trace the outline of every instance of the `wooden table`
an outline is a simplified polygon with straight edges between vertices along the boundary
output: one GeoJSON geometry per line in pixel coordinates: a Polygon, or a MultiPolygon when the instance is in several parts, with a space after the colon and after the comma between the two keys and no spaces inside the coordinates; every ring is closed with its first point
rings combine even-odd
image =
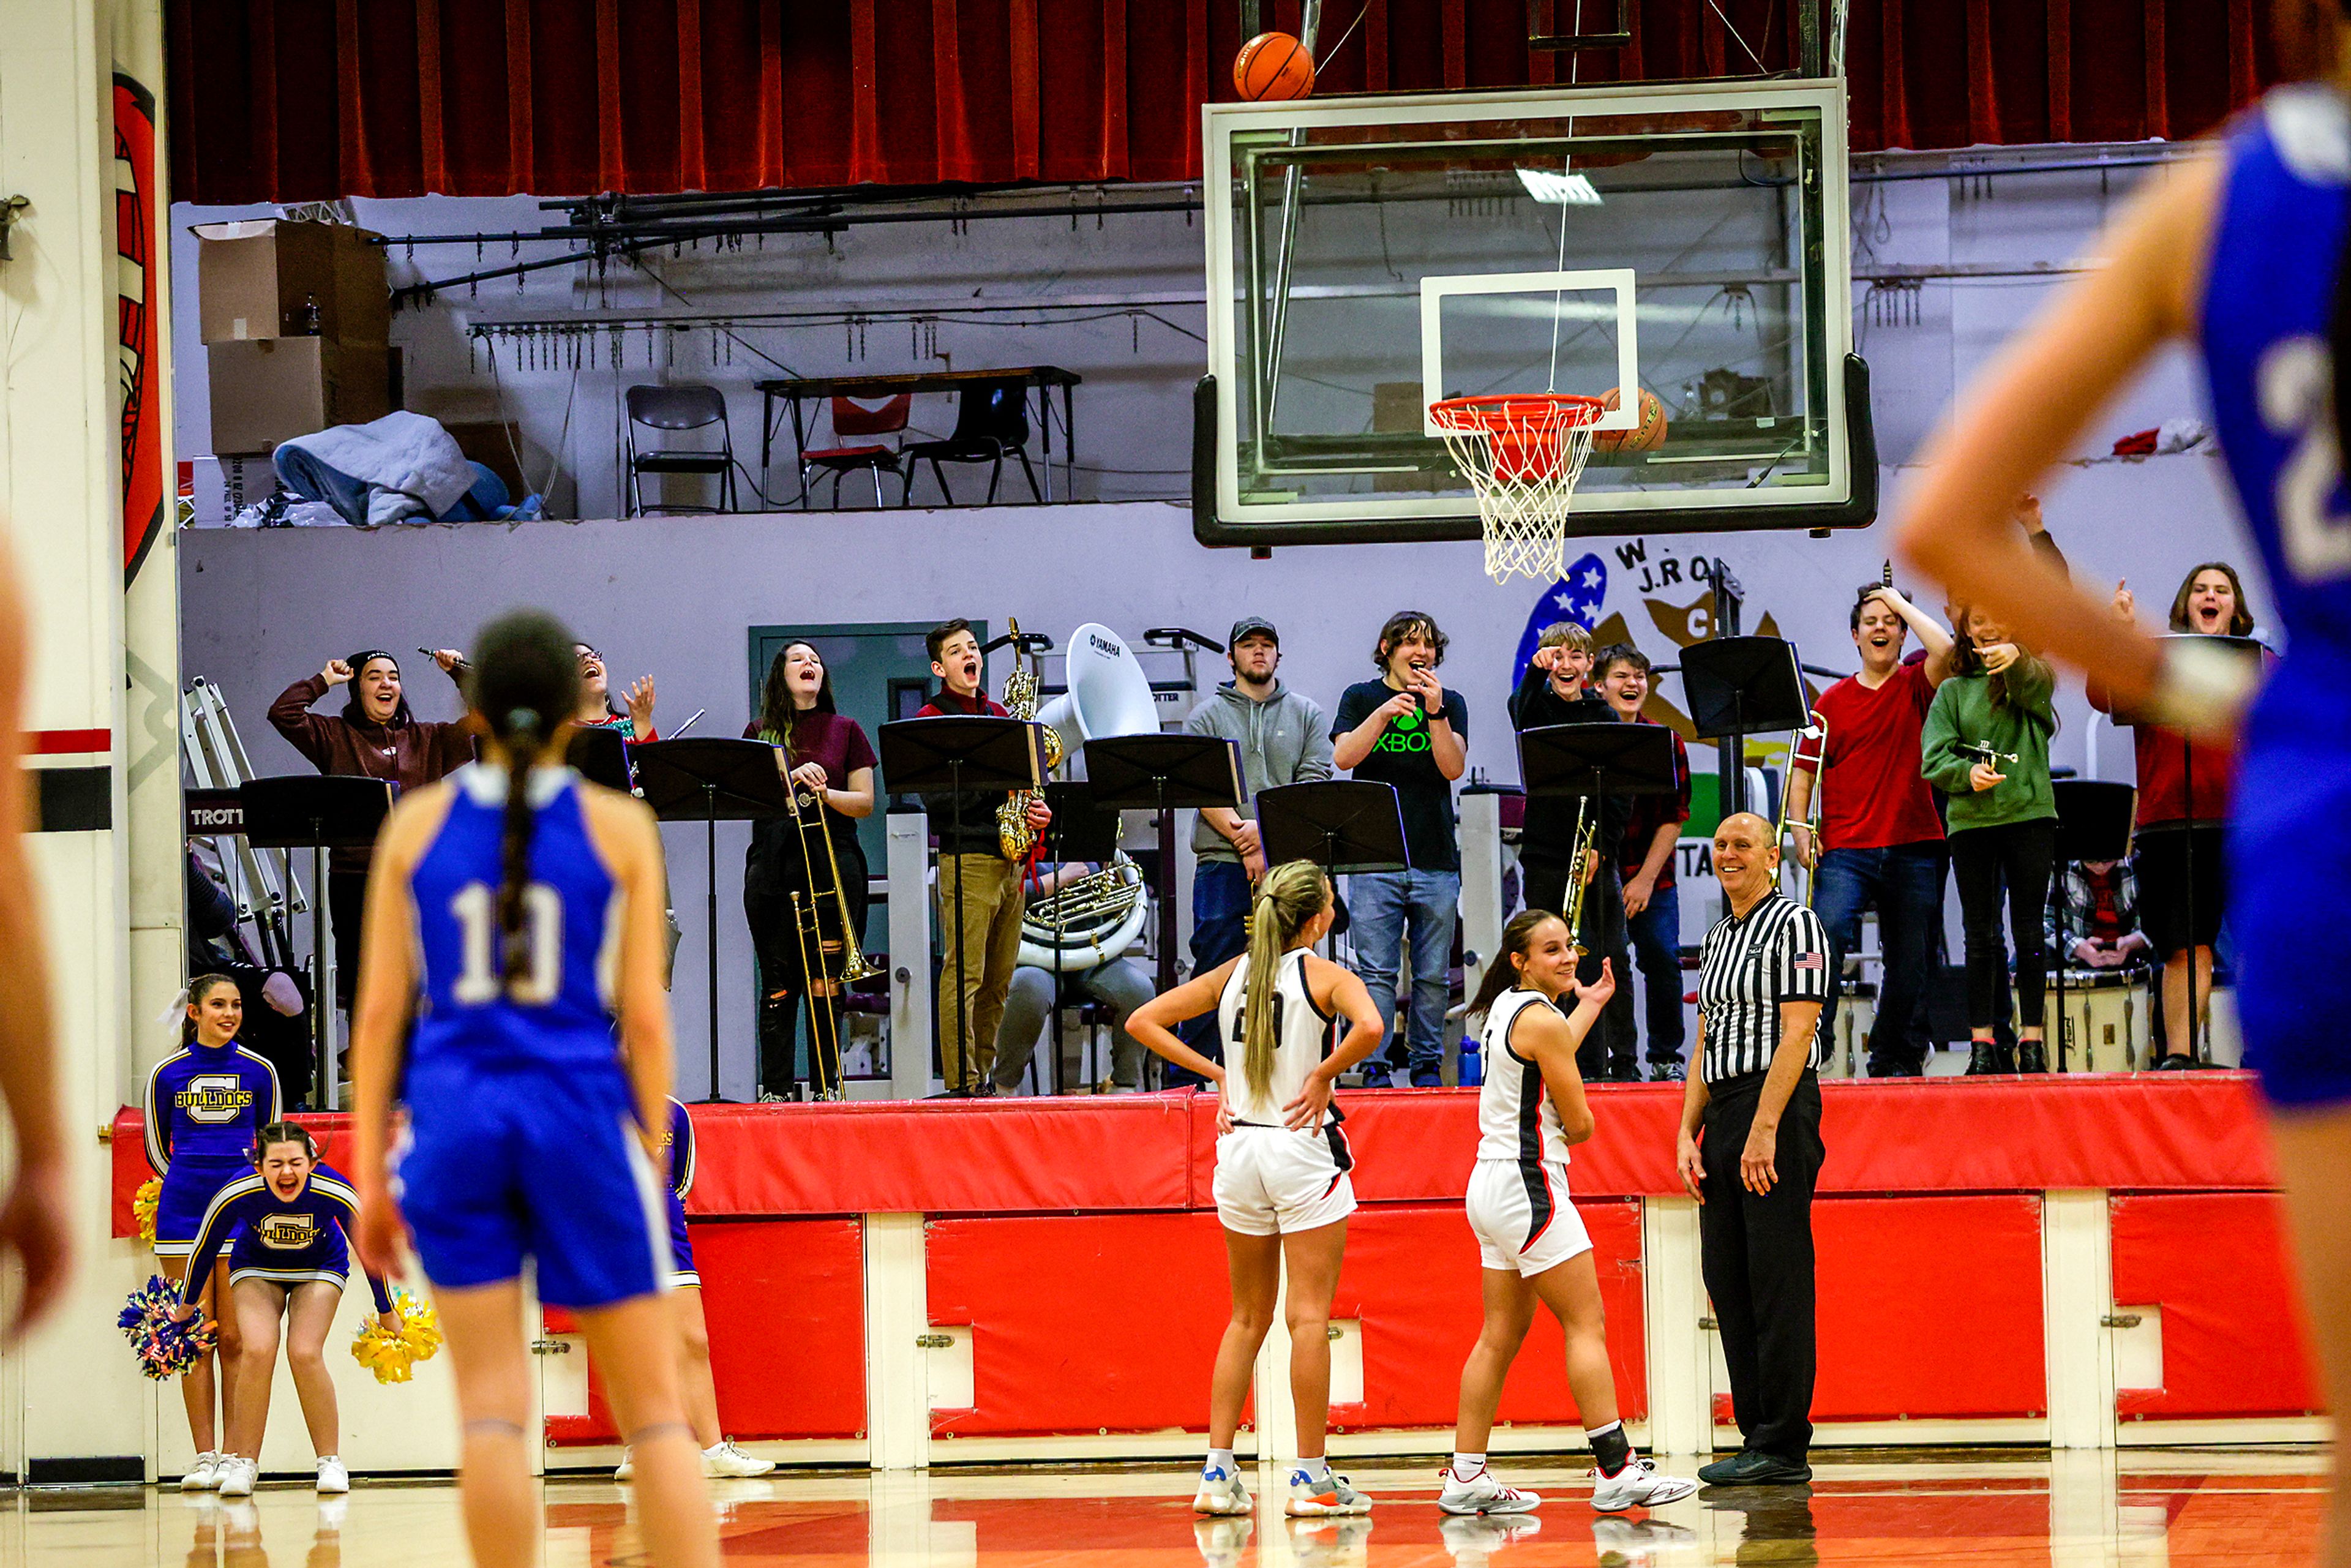
{"type": "Polygon", "coordinates": [[[908,393],[958,392],[982,383],[1014,383],[1022,387],[1025,404],[1029,388],[1036,388],[1044,469],[1044,500],[1050,502],[1052,389],[1061,392],[1061,421],[1064,434],[1064,500],[1073,494],[1074,433],[1071,390],[1083,380],[1078,373],[1054,365],[762,380],[753,385],[762,396],[761,476],[764,482],[770,466],[778,401],[788,405],[794,434],[796,475],[802,476],[799,506],[806,510],[810,498],[805,480],[806,402],[841,396],[870,401],[908,393]]]}

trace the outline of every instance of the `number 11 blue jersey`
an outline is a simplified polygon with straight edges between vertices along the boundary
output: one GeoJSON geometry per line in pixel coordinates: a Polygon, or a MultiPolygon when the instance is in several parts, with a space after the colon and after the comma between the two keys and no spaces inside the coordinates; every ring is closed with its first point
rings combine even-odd
{"type": "Polygon", "coordinates": [[[447,815],[411,875],[422,956],[421,1004],[411,1058],[414,1073],[496,1066],[613,1064],[617,1056],[611,1016],[622,904],[617,883],[588,833],[579,779],[569,769],[538,768],[528,780],[535,811],[525,910],[534,971],[511,982],[504,976],[496,898],[503,880],[501,844],[507,781],[507,771],[476,763],[451,775],[453,799],[447,815]]]}

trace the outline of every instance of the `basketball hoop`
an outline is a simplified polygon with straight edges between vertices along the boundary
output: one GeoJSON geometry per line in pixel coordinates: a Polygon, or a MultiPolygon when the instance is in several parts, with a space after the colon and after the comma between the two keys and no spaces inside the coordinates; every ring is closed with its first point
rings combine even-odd
{"type": "Polygon", "coordinates": [[[1430,403],[1429,419],[1442,433],[1454,462],[1475,491],[1484,525],[1487,572],[1499,585],[1518,573],[1549,583],[1562,571],[1566,519],[1578,480],[1591,452],[1594,424],[1610,411],[1602,397],[1547,393],[1458,397],[1430,403]]]}

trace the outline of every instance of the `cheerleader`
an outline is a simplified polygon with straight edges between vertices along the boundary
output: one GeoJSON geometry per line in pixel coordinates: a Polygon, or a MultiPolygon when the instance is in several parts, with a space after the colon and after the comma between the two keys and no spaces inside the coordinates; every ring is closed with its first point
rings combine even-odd
{"type": "MultiPolygon", "coordinates": [[[[205,1213],[189,1256],[189,1276],[202,1279],[225,1251],[231,1307],[241,1345],[231,1384],[234,1396],[216,1490],[227,1499],[252,1495],[271,1397],[280,1322],[286,1324],[287,1355],[316,1457],[316,1491],[325,1495],[349,1491],[348,1471],[340,1458],[337,1396],[322,1353],[349,1277],[346,1238],[354,1227],[358,1198],[339,1173],[319,1163],[317,1146],[304,1127],[274,1120],[257,1134],[254,1172],[219,1190],[205,1213]]],[[[381,1326],[396,1334],[403,1328],[381,1278],[370,1271],[368,1281],[381,1326]]]]}
{"type": "Polygon", "coordinates": [[[1463,1369],[1454,1459],[1445,1473],[1439,1507],[1455,1515],[1527,1512],[1540,1504],[1538,1495],[1502,1484],[1487,1469],[1485,1450],[1507,1374],[1524,1341],[1539,1301],[1559,1320],[1565,1336],[1567,1378],[1596,1459],[1593,1507],[1608,1513],[1672,1502],[1695,1494],[1696,1481],[1660,1475],[1632,1448],[1619,1419],[1593,1246],[1568,1194],[1568,1146],[1592,1137],[1594,1125],[1575,1060],[1578,1049],[1614,992],[1614,975],[1606,961],[1590,985],[1576,981],[1578,956],[1564,922],[1546,910],[1525,910],[1511,918],[1468,1013],[1481,1016],[1486,1075],[1479,1092],[1478,1161],[1467,1190],[1467,1217],[1480,1248],[1484,1328],[1463,1369]],[[1571,996],[1573,1009],[1562,1017],[1560,1002],[1571,996]]]}
{"type": "Polygon", "coordinates": [[[236,1043],[244,1017],[240,991],[230,977],[206,973],[190,981],[180,1048],[150,1073],[143,1106],[146,1160],[162,1181],[155,1219],[155,1254],[161,1272],[218,1324],[217,1376],[212,1353],[194,1362],[180,1381],[197,1460],[181,1481],[183,1491],[213,1490],[218,1487],[223,1454],[216,1438],[235,1408],[234,1384],[242,1347],[235,1314],[222,1310],[229,1296],[226,1264],[188,1288],[189,1257],[209,1207],[223,1188],[253,1174],[257,1134],[282,1114],[278,1079],[270,1062],[236,1043]]]}
{"type": "MultiPolygon", "coordinates": [[[[673,1097],[662,1142],[669,1175],[667,1192],[673,1268],[669,1277],[672,1304],[679,1334],[681,1386],[696,1444],[701,1447],[704,1475],[715,1479],[747,1479],[769,1474],[776,1465],[742,1452],[720,1429],[705,1313],[684,1204],[695,1178],[695,1135],[687,1107],[673,1097]]],[[[625,1449],[613,1479],[623,1483],[633,1479],[633,1455],[625,1449]]]]}
{"type": "Polygon", "coordinates": [[[1213,1191],[1226,1236],[1232,1307],[1212,1377],[1209,1448],[1194,1507],[1200,1514],[1246,1515],[1253,1506],[1238,1473],[1233,1447],[1257,1353],[1270,1327],[1287,1264],[1290,1375],[1300,1458],[1290,1474],[1286,1512],[1293,1517],[1364,1514],[1371,1503],[1330,1469],[1324,1452],[1329,1379],[1328,1319],[1343,1255],[1346,1219],[1355,1205],[1349,1172],[1353,1165],[1331,1095],[1336,1078],[1377,1048],[1384,1029],[1360,977],[1311,951],[1331,927],[1334,912],[1331,884],[1316,864],[1294,860],[1260,878],[1252,901],[1249,952],[1143,1005],[1127,1020],[1132,1037],[1157,1054],[1219,1086],[1218,1135],[1213,1191]],[[1199,1055],[1170,1032],[1173,1025],[1214,1010],[1231,1069],[1199,1055]],[[1324,1055],[1330,1030],[1343,1014],[1349,1026],[1336,1051],[1324,1055]]]}
{"type": "Polygon", "coordinates": [[[376,843],[352,1053],[360,1256],[371,1270],[389,1270],[405,1228],[434,1295],[455,1373],[462,1427],[461,1497],[475,1562],[504,1568],[538,1561],[539,1540],[531,1430],[533,1375],[523,1320],[522,1271],[533,1267],[538,1298],[577,1316],[633,1460],[640,1524],[650,1561],[665,1568],[716,1568],[716,1532],[679,1384],[674,1318],[663,1296],[674,1266],[653,1156],[667,1115],[674,1047],[664,985],[664,874],[655,821],[642,802],[584,782],[560,764],[580,692],[572,637],[549,617],[526,610],[485,627],[467,681],[471,722],[484,733],[483,760],[401,800],[376,843]],[[408,1113],[395,1204],[389,1155],[396,1085],[408,1113]]]}

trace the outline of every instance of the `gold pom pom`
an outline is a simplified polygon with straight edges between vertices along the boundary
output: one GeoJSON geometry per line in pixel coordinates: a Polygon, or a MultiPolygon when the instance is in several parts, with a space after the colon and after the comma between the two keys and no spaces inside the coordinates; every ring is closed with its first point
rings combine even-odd
{"type": "Polygon", "coordinates": [[[377,1316],[370,1315],[351,1346],[354,1358],[370,1370],[381,1385],[410,1382],[414,1363],[434,1357],[443,1343],[435,1309],[400,1286],[390,1291],[394,1312],[403,1325],[397,1334],[382,1327],[377,1316]]]}
{"type": "Polygon", "coordinates": [[[162,1183],[161,1177],[152,1177],[138,1188],[133,1200],[133,1208],[138,1226],[138,1233],[141,1240],[152,1247],[156,1238],[156,1221],[162,1183]]]}

